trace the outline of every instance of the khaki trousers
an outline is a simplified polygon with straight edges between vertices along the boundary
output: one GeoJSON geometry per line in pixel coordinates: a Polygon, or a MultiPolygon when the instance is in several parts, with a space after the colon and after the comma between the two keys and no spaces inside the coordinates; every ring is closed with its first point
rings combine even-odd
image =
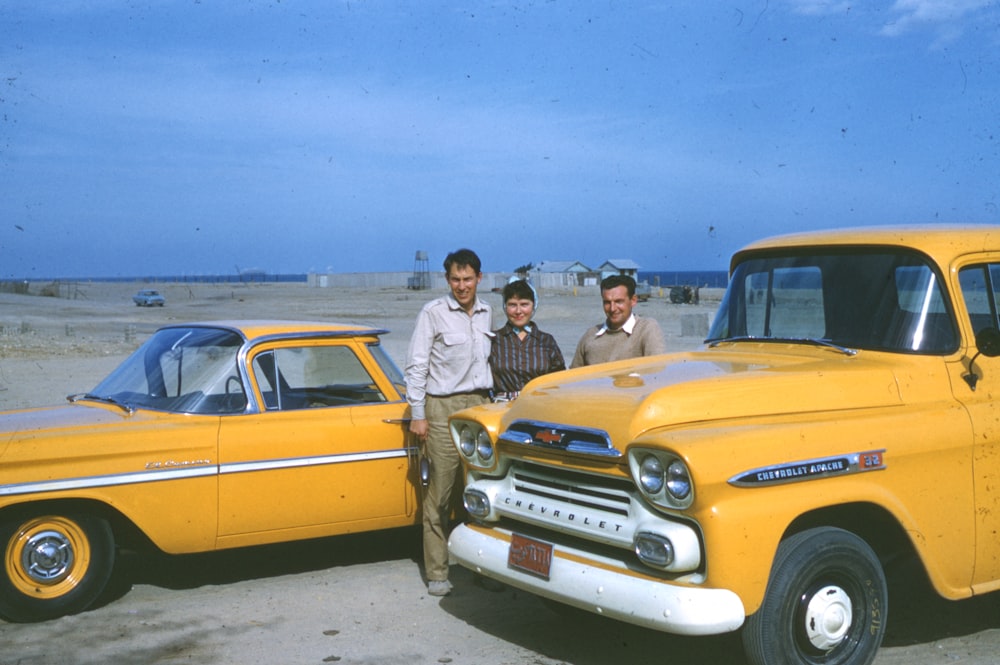
{"type": "Polygon", "coordinates": [[[427,396],[425,408],[429,429],[423,452],[430,462],[429,482],[423,493],[423,540],[425,575],[428,581],[448,580],[449,559],[447,544],[449,521],[453,506],[462,504],[453,501],[453,493],[461,491],[464,484],[461,480],[461,461],[448,427],[448,417],[459,410],[488,402],[487,398],[473,394],[461,394],[445,397],[427,396]]]}

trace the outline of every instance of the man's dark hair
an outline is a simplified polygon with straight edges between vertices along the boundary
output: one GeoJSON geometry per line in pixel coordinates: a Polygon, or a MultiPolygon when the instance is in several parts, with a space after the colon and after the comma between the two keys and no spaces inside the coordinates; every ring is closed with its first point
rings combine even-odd
{"type": "Polygon", "coordinates": [[[472,250],[463,248],[448,254],[444,261],[445,274],[449,274],[452,266],[460,267],[471,267],[477,275],[481,273],[481,262],[477,254],[472,250]]]}
{"type": "Polygon", "coordinates": [[[621,286],[626,286],[629,298],[635,297],[636,283],[632,276],[621,274],[615,274],[607,277],[602,280],[600,286],[602,292],[608,290],[621,286]]]}
{"type": "Polygon", "coordinates": [[[519,279],[507,283],[502,290],[502,297],[505,305],[510,299],[525,300],[529,300],[535,303],[535,295],[534,291],[528,282],[523,279],[519,279]]]}

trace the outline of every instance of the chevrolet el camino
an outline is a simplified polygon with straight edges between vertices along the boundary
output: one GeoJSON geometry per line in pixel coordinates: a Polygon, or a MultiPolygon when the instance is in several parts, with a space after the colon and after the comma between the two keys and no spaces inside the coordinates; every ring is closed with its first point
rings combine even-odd
{"type": "Polygon", "coordinates": [[[248,321],[173,325],[160,329],[90,393],[71,396],[64,406],[0,413],[0,552],[4,558],[0,582],[0,616],[13,621],[42,620],[82,610],[98,598],[110,577],[118,544],[140,535],[166,553],[191,553],[410,525],[418,522],[416,449],[409,444],[403,377],[378,342],[383,330],[327,323],[248,321]]]}

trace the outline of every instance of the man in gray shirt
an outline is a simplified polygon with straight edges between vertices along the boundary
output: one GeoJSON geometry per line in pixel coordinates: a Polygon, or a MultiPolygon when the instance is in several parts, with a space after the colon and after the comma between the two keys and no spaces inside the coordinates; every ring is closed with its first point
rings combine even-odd
{"type": "Polygon", "coordinates": [[[637,303],[635,279],[626,275],[612,275],[601,281],[601,289],[603,305],[606,321],[587,330],[579,341],[571,364],[572,368],[635,357],[666,353],[664,337],[659,325],[655,319],[635,316],[633,309],[637,303]]]}
{"type": "Polygon", "coordinates": [[[461,462],[448,428],[448,418],[452,413],[468,407],[488,402],[493,377],[488,363],[491,344],[492,314],[491,306],[478,298],[477,289],[482,277],[480,259],[472,250],[460,249],[448,255],[443,263],[451,293],[427,303],[418,315],[406,358],[405,373],[408,400],[411,410],[410,430],[422,444],[423,453],[430,463],[429,481],[423,495],[423,530],[424,564],[429,594],[437,596],[447,595],[452,588],[448,578],[447,528],[452,506],[452,494],[461,470],[461,462]]]}

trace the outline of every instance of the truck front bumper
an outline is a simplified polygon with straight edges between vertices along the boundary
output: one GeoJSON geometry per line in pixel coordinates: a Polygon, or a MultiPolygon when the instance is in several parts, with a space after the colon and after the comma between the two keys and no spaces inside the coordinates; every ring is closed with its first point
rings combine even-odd
{"type": "Polygon", "coordinates": [[[452,559],[475,572],[541,596],[628,623],[670,633],[685,635],[709,635],[734,631],[742,625],[745,616],[743,602],[734,592],[724,589],[701,588],[671,583],[597,558],[585,551],[559,546],[554,547],[548,580],[507,566],[511,533],[502,529],[463,524],[454,529],[449,540],[449,549],[452,559]]]}

